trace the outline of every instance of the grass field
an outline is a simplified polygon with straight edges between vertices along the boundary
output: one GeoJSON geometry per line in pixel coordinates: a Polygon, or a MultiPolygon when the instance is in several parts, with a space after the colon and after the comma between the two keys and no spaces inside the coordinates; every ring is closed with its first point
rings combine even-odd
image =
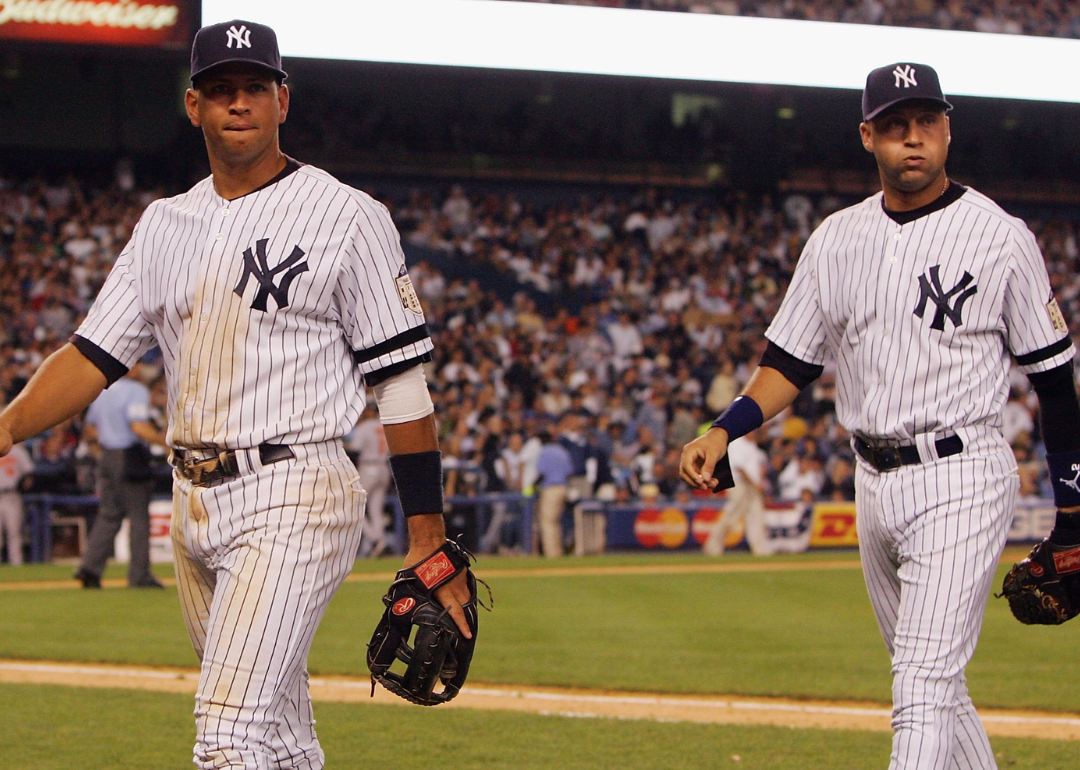
{"type": "MultiPolygon", "coordinates": [[[[493,614],[482,613],[480,643],[470,682],[658,692],[825,698],[889,702],[888,660],[874,623],[854,553],[818,553],[770,559],[766,564],[793,567],[828,561],[830,568],[643,574],[609,568],[644,567],[654,572],[716,563],[694,555],[636,555],[562,560],[555,575],[541,560],[484,558],[477,569],[491,578],[496,604],[493,614]],[[566,574],[567,567],[582,567],[582,574],[566,574]]],[[[330,767],[413,767],[430,758],[429,744],[460,767],[661,768],[885,768],[889,749],[889,734],[587,719],[463,710],[446,711],[320,702],[316,711],[330,767]]],[[[186,768],[193,735],[190,696],[26,685],[2,685],[0,709],[7,731],[4,767],[186,768]]],[[[0,591],[0,658],[9,658],[195,667],[173,591],[42,590],[12,585],[0,591]]],[[[991,600],[982,641],[968,672],[972,695],[978,706],[1078,711],[1074,685],[1080,678],[1080,624],[1051,629],[1023,627],[1012,619],[1004,602],[991,600]]],[[[385,583],[362,574],[392,572],[395,561],[363,562],[335,599],[315,641],[309,666],[315,675],[364,675],[363,649],[380,610],[385,583]]],[[[1001,767],[1053,769],[1080,767],[1077,742],[1000,738],[993,741],[1001,767]]],[[[0,570],[0,583],[67,580],[72,568],[49,565],[0,570]]],[[[751,564],[749,557],[732,553],[723,565],[751,564]]]]}

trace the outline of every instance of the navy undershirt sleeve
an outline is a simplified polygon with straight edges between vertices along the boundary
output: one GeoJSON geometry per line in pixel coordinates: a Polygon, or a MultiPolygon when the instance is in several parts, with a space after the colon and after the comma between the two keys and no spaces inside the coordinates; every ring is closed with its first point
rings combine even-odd
{"type": "Polygon", "coordinates": [[[801,391],[815,380],[821,376],[824,366],[807,363],[797,358],[770,341],[761,358],[759,365],[775,369],[778,371],[801,391]]]}

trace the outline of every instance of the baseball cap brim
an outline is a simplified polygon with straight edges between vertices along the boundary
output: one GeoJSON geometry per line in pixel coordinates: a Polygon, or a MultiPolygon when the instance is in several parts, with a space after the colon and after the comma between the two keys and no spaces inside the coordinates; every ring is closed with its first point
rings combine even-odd
{"type": "Polygon", "coordinates": [[[864,122],[869,121],[898,104],[909,101],[920,101],[934,103],[939,105],[947,111],[952,109],[953,105],[945,100],[927,96],[907,96],[887,102],[878,106],[868,114],[864,116],[864,122]]]}
{"type": "Polygon", "coordinates": [[[288,77],[286,72],[252,60],[248,58],[244,58],[238,57],[215,62],[190,75],[190,79],[193,83],[195,79],[224,65],[232,63],[243,63],[258,67],[274,74],[279,80],[283,81],[288,77]]]}

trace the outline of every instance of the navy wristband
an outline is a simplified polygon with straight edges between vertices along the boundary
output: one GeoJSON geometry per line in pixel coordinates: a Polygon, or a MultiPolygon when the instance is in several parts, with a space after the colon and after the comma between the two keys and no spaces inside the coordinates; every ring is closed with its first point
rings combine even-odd
{"type": "Polygon", "coordinates": [[[1058,508],[1073,507],[1080,506],[1080,449],[1061,452],[1049,453],[1046,456],[1055,503],[1058,508]]]}
{"type": "Polygon", "coordinates": [[[737,397],[722,414],[712,423],[711,427],[722,428],[728,433],[728,443],[743,436],[761,426],[764,420],[761,408],[751,397],[745,395],[737,397]]]}
{"type": "Polygon", "coordinates": [[[403,513],[407,517],[425,514],[443,514],[442,468],[440,451],[427,451],[423,452],[393,455],[389,459],[403,513]]]}

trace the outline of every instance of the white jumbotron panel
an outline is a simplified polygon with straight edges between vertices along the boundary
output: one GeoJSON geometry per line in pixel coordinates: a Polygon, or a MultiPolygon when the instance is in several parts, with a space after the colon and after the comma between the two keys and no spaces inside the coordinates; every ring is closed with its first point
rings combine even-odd
{"type": "Polygon", "coordinates": [[[203,25],[238,18],[269,24],[277,31],[283,55],[295,57],[561,72],[725,82],[861,89],[868,70],[897,61],[922,62],[937,68],[946,94],[1080,103],[1080,79],[1075,75],[1080,59],[1080,40],[684,13],[633,10],[496,0],[203,0],[203,25]]]}

